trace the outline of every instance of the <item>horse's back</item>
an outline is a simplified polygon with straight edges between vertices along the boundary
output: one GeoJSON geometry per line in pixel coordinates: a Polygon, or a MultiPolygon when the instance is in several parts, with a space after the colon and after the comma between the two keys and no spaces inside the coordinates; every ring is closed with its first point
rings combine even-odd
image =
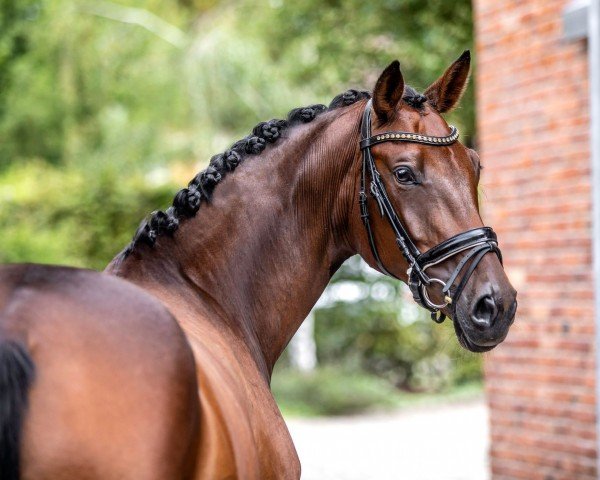
{"type": "Polygon", "coordinates": [[[157,299],[126,281],[101,273],[79,269],[34,265],[11,265],[0,268],[0,342],[15,342],[24,346],[35,366],[35,377],[29,393],[29,404],[24,422],[21,457],[23,479],[92,479],[101,478],[138,479],[185,478],[191,474],[198,422],[198,401],[194,359],[184,334],[171,314],[157,299]]]}

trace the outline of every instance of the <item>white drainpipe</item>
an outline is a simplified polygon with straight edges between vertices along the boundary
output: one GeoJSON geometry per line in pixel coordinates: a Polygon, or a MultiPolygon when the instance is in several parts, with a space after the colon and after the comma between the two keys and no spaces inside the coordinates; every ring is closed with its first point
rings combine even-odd
{"type": "Polygon", "coordinates": [[[592,176],[591,188],[592,192],[592,203],[593,265],[595,300],[595,313],[596,391],[596,399],[597,475],[600,479],[600,465],[598,461],[600,450],[600,0],[590,0],[588,20],[588,42],[590,105],[590,141],[592,176]]]}
{"type": "Polygon", "coordinates": [[[595,318],[595,356],[596,366],[595,370],[596,390],[596,438],[597,478],[600,479],[600,464],[598,460],[600,456],[600,0],[572,0],[563,11],[563,41],[577,41],[587,38],[588,48],[590,123],[591,188],[592,196],[592,242],[593,270],[595,318]]]}

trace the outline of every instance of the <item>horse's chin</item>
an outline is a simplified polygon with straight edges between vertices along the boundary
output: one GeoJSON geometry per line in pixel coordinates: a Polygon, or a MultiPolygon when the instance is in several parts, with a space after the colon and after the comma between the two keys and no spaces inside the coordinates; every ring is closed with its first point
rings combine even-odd
{"type": "Polygon", "coordinates": [[[470,340],[465,333],[460,325],[460,323],[456,318],[453,322],[454,327],[459,344],[464,348],[472,352],[477,353],[482,353],[487,352],[495,348],[498,344],[486,346],[479,345],[470,340]]]}

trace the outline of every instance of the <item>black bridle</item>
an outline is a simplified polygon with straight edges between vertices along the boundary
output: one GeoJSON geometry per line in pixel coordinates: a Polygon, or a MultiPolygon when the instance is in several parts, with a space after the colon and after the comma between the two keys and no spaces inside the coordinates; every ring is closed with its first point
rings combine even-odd
{"type": "Polygon", "coordinates": [[[446,317],[440,310],[450,305],[454,317],[456,302],[477,266],[488,252],[494,252],[502,263],[502,256],[499,249],[496,235],[490,227],[480,227],[460,233],[446,240],[423,253],[417,248],[392,206],[370,150],[371,146],[385,142],[394,141],[418,143],[436,146],[451,146],[458,138],[459,134],[456,128],[451,126],[450,135],[442,137],[423,135],[409,132],[391,131],[371,136],[371,119],[372,103],[369,99],[362,117],[360,146],[363,160],[359,196],[360,214],[366,229],[372,254],[381,272],[395,278],[399,278],[385,268],[379,255],[370,221],[367,199],[367,175],[370,179],[370,192],[378,204],[381,215],[387,218],[396,238],[396,242],[409,267],[407,273],[409,287],[416,302],[431,312],[431,318],[438,323],[443,322],[446,317]],[[440,279],[427,276],[427,269],[463,252],[466,252],[446,282],[440,279]],[[427,287],[435,283],[441,285],[445,303],[440,305],[432,302],[427,294],[427,287]],[[456,287],[453,285],[467,264],[466,270],[456,287]]]}

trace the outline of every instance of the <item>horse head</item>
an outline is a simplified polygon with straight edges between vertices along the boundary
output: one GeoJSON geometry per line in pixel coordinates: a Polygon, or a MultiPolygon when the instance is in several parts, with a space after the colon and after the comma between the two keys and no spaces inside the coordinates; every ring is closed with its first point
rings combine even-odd
{"type": "Polygon", "coordinates": [[[377,81],[372,98],[365,107],[361,122],[361,138],[362,166],[357,184],[361,221],[353,221],[353,232],[358,241],[357,250],[372,267],[408,283],[416,301],[431,311],[433,320],[442,321],[447,315],[453,319],[457,336],[462,345],[470,350],[480,352],[489,350],[504,340],[516,313],[516,293],[505,273],[496,235],[490,227],[484,227],[479,211],[478,192],[481,164],[476,152],[460,143],[458,131],[447,124],[442,115],[457,105],[468,81],[470,62],[469,52],[465,52],[443,75],[421,94],[405,84],[397,60],[387,67],[377,81]]]}

